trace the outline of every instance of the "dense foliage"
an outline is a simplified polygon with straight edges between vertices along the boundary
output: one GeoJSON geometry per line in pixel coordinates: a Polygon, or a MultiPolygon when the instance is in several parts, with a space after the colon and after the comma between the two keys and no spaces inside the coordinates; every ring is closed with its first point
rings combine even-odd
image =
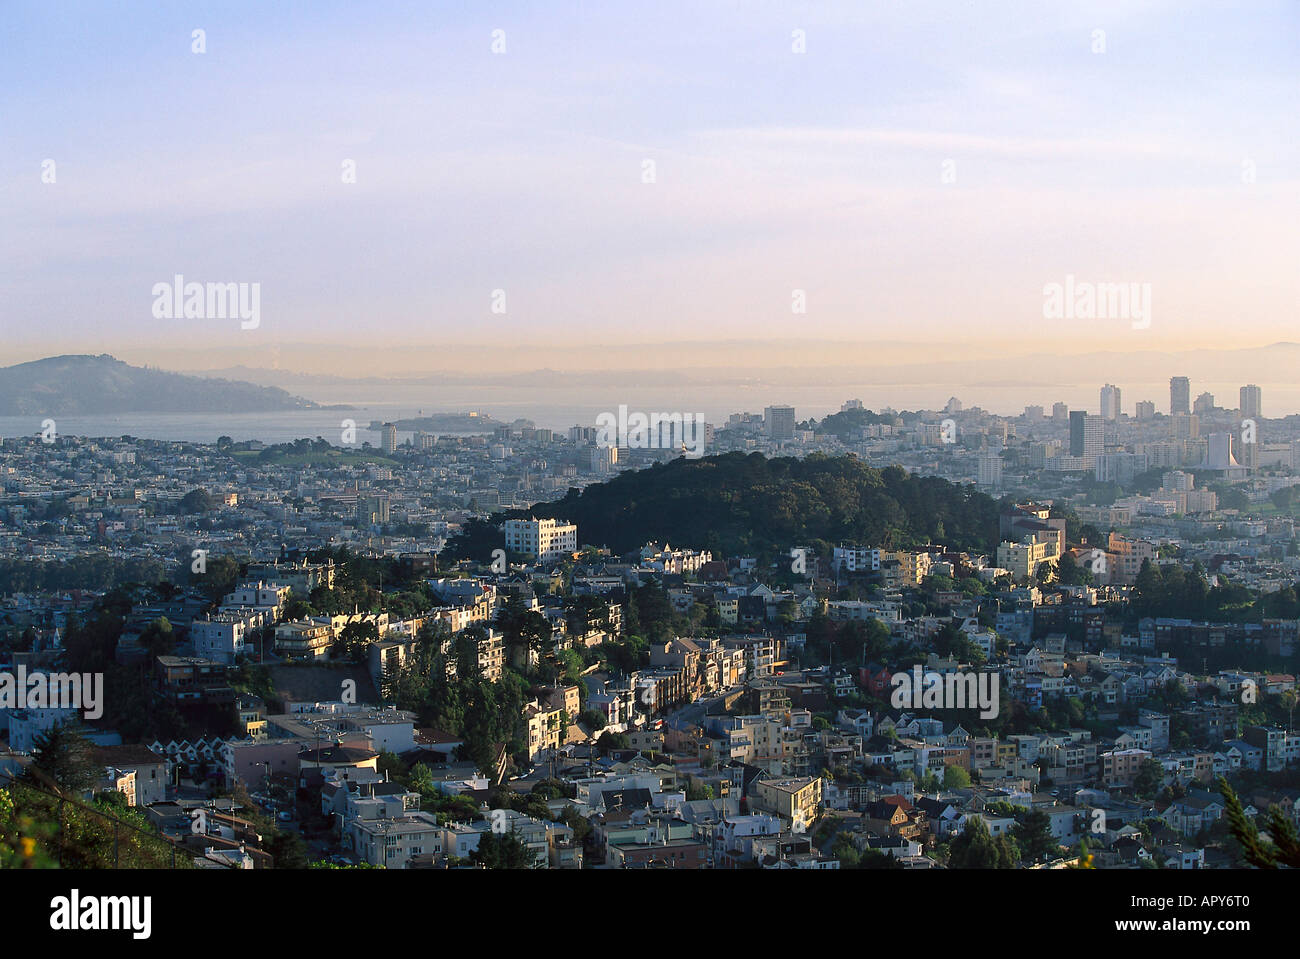
{"type": "Polygon", "coordinates": [[[878,424],[893,425],[896,421],[895,417],[863,409],[850,409],[831,414],[824,418],[815,427],[817,432],[834,435],[843,440],[853,439],[864,427],[878,424]]]}
{"type": "Polygon", "coordinates": [[[681,458],[640,471],[629,472],[529,510],[534,516],[564,518],[577,523],[582,541],[606,545],[621,553],[653,540],[706,548],[723,555],[784,552],[793,543],[814,541],[859,543],[901,548],[938,540],[956,549],[991,550],[997,546],[997,501],[971,487],[955,485],[941,478],[913,476],[897,466],[874,470],[852,456],[834,457],[815,453],[803,459],[766,457],[761,454],[729,453],[700,459],[681,458]]]}
{"type": "Polygon", "coordinates": [[[19,592],[77,589],[90,590],[109,589],[129,582],[152,582],[165,578],[167,567],[161,560],[149,558],[118,558],[99,553],[73,557],[65,561],[43,561],[27,559],[0,559],[0,594],[19,592]]]}

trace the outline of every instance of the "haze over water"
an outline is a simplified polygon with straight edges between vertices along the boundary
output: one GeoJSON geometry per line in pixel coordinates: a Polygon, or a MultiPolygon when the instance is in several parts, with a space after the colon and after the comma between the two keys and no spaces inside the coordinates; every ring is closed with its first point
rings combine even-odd
{"type": "MultiPolygon", "coordinates": [[[[794,405],[799,421],[837,412],[846,399],[860,399],[869,410],[941,410],[954,394],[967,410],[975,406],[1002,416],[1018,416],[1026,405],[1042,405],[1049,414],[1053,402],[1064,401],[1073,409],[1098,410],[1097,386],[1027,387],[833,385],[829,386],[694,386],[687,388],[626,388],[489,386],[452,384],[441,386],[335,386],[298,388],[293,392],[323,405],[350,405],[350,410],[329,409],[237,414],[151,413],[57,417],[59,434],[108,438],[127,435],[150,439],[212,443],[220,436],[274,443],[321,436],[338,445],[341,420],[355,420],[360,440],[378,445],[378,435],[365,429],[372,420],[392,420],[430,414],[476,411],[507,423],[526,418],[539,427],[565,431],[574,425],[594,426],[600,412],[617,411],[620,403],[644,412],[687,410],[702,414],[707,422],[721,426],[733,412],[761,413],[768,405],[794,405]]],[[[1260,384],[1264,391],[1264,416],[1281,417],[1300,410],[1300,384],[1260,384]]],[[[1151,399],[1159,412],[1168,412],[1168,383],[1122,384],[1124,412],[1132,415],[1136,401],[1151,399]]],[[[40,420],[30,417],[0,417],[0,437],[16,437],[40,433],[40,420]]],[[[1236,407],[1238,383],[1193,383],[1194,395],[1207,390],[1227,409],[1236,407]]]]}

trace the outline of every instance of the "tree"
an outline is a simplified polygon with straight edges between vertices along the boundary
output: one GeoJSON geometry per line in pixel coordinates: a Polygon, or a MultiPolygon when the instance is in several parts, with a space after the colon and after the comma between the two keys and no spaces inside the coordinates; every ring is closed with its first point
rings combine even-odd
{"type": "Polygon", "coordinates": [[[943,784],[944,788],[949,790],[965,788],[969,786],[971,781],[969,773],[962,767],[954,765],[949,765],[944,769],[943,784]]]}
{"type": "Polygon", "coordinates": [[[408,787],[424,796],[434,792],[434,785],[431,771],[428,766],[422,763],[418,763],[411,767],[408,777],[408,787]]]}
{"type": "Polygon", "coordinates": [[[1157,761],[1153,759],[1149,759],[1144,762],[1135,779],[1133,788],[1135,795],[1141,798],[1150,798],[1155,795],[1163,784],[1164,776],[1163,766],[1157,761]]]}
{"type": "Polygon", "coordinates": [[[990,834],[983,817],[973,815],[967,818],[965,828],[950,842],[948,864],[950,868],[989,869],[1009,869],[1017,867],[1019,856],[1014,844],[1005,836],[994,839],[990,834]]]}
{"type": "Polygon", "coordinates": [[[687,785],[687,793],[686,797],[688,801],[705,800],[709,800],[714,798],[712,787],[708,784],[702,785],[696,785],[693,781],[687,785]]]}
{"type": "MultiPolygon", "coordinates": [[[[204,572],[200,573],[189,572],[191,582],[212,602],[217,602],[226,594],[233,590],[240,576],[240,565],[234,558],[226,555],[216,556],[209,555],[206,560],[204,572]]],[[[193,570],[191,566],[186,566],[187,571],[193,570]]]]}
{"type": "Polygon", "coordinates": [[[1285,816],[1276,804],[1269,807],[1267,823],[1272,841],[1266,841],[1261,838],[1255,825],[1248,820],[1238,798],[1224,777],[1219,777],[1217,785],[1225,800],[1226,814],[1231,834],[1241,846],[1242,856],[1249,865],[1264,869],[1277,869],[1279,865],[1291,868],[1300,868],[1300,839],[1293,824],[1285,816]]]}
{"type": "Polygon", "coordinates": [[[487,631],[480,626],[473,626],[465,629],[456,635],[453,644],[453,653],[457,678],[462,682],[471,683],[476,682],[483,676],[483,668],[480,662],[479,651],[482,643],[487,640],[487,631]]]}
{"type": "Polygon", "coordinates": [[[168,619],[164,617],[159,617],[148,625],[140,634],[139,645],[150,653],[150,661],[157,656],[170,655],[175,648],[175,638],[172,627],[168,619]]]}
{"type": "Polygon", "coordinates": [[[1024,815],[1013,830],[1013,836],[1025,857],[1040,863],[1058,851],[1059,845],[1050,830],[1050,819],[1044,811],[1035,809],[1024,815]]]}
{"type": "Polygon", "coordinates": [[[523,869],[536,868],[537,856],[524,842],[519,832],[513,828],[508,833],[496,834],[490,832],[484,833],[480,839],[477,849],[472,852],[470,857],[473,862],[487,869],[523,869]]]}
{"type": "Polygon", "coordinates": [[[597,742],[597,746],[601,753],[605,754],[613,750],[627,750],[631,748],[630,738],[624,733],[612,733],[607,731],[602,733],[597,742]]]}
{"type": "Polygon", "coordinates": [[[210,495],[204,490],[200,488],[195,488],[186,493],[181,499],[179,505],[181,512],[188,514],[196,514],[208,512],[213,509],[214,504],[210,495]]]}
{"type": "MultiPolygon", "coordinates": [[[[48,732],[38,735],[33,744],[34,759],[33,768],[56,784],[61,791],[79,795],[88,792],[98,783],[100,771],[94,761],[93,744],[83,735],[76,722],[67,722],[53,726],[48,732]]],[[[39,783],[40,776],[32,776],[39,783]]]]}
{"type": "Polygon", "coordinates": [[[381,775],[385,775],[390,779],[397,781],[404,781],[408,774],[407,767],[401,758],[393,752],[386,750],[381,750],[377,756],[376,769],[381,775]]]}
{"type": "Polygon", "coordinates": [[[550,641],[553,630],[548,620],[538,612],[528,609],[517,594],[509,594],[497,614],[496,625],[501,632],[504,645],[509,652],[512,664],[517,668],[525,668],[529,660],[529,651],[541,651],[550,641]]]}
{"type": "Polygon", "coordinates": [[[264,843],[265,851],[272,856],[274,867],[278,869],[303,869],[308,867],[308,848],[302,837],[294,832],[281,831],[276,829],[264,843]]]}
{"type": "Polygon", "coordinates": [[[372,620],[358,620],[347,623],[341,630],[331,650],[332,659],[346,659],[354,663],[359,663],[365,658],[369,645],[379,640],[378,625],[372,620]]]}
{"type": "Polygon", "coordinates": [[[464,714],[462,754],[468,759],[474,762],[486,776],[495,778],[497,756],[501,745],[513,738],[513,727],[519,716],[518,709],[511,714],[511,707],[506,701],[505,683],[499,691],[496,685],[481,679],[468,686],[465,693],[467,699],[464,714]]]}
{"type": "Polygon", "coordinates": [[[1058,582],[1064,585],[1080,585],[1084,583],[1087,572],[1076,563],[1072,554],[1067,551],[1063,553],[1057,561],[1056,574],[1058,582]]]}

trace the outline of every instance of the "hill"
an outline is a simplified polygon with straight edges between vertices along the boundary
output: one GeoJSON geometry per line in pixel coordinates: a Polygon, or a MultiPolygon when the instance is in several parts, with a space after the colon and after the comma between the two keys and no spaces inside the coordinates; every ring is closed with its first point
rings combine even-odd
{"type": "Polygon", "coordinates": [[[133,366],[107,355],[66,355],[47,358],[0,369],[0,416],[48,416],[127,413],[132,412],[193,413],[232,413],[265,412],[317,408],[316,404],[277,388],[259,386],[243,382],[196,377],[133,366]]]}
{"type": "Polygon", "coordinates": [[[811,455],[803,459],[775,458],[737,452],[698,459],[680,458],[570,493],[558,501],[534,506],[528,513],[540,517],[565,518],[578,524],[580,541],[624,552],[650,541],[710,549],[725,556],[751,552],[767,554],[814,540],[905,548],[935,540],[956,549],[990,551],[997,546],[997,501],[969,486],[956,485],[937,477],[912,476],[898,466],[877,470],[850,456],[811,455]]]}

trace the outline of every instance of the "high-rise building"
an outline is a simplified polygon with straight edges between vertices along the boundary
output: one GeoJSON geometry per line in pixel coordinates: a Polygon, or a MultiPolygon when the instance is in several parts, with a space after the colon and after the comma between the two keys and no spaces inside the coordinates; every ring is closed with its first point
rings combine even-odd
{"type": "Polygon", "coordinates": [[[1095,457],[1104,452],[1104,421],[1101,416],[1089,414],[1084,411],[1069,411],[1070,431],[1070,456],[1093,459],[1095,465],[1095,457]]]}
{"type": "Polygon", "coordinates": [[[1052,413],[1052,420],[1059,422],[1064,422],[1068,420],[1069,416],[1069,409],[1067,404],[1063,402],[1058,402],[1053,404],[1052,413]]]}
{"type": "Polygon", "coordinates": [[[1240,388],[1239,411],[1243,418],[1257,418],[1261,417],[1262,401],[1262,393],[1260,387],[1253,385],[1247,385],[1240,388]]]}
{"type": "Polygon", "coordinates": [[[980,452],[977,461],[978,465],[977,482],[980,487],[1000,489],[1002,476],[1002,462],[1000,449],[990,449],[980,452]]]}
{"type": "Polygon", "coordinates": [[[1188,377],[1182,376],[1177,376],[1170,379],[1170,414],[1185,413],[1191,413],[1190,402],[1190,381],[1188,377]]]}
{"type": "Polygon", "coordinates": [[[1155,405],[1153,401],[1139,401],[1136,405],[1136,419],[1140,422],[1147,421],[1153,419],[1155,415],[1155,405]]]}
{"type": "Polygon", "coordinates": [[[795,423],[795,408],[788,406],[770,406],[765,409],[764,418],[767,436],[774,441],[780,442],[793,439],[795,423]]]}
{"type": "Polygon", "coordinates": [[[1044,407],[1040,405],[1029,405],[1024,408],[1024,419],[1034,422],[1041,420],[1044,416],[1044,407]]]}
{"type": "Polygon", "coordinates": [[[611,446],[592,446],[590,450],[590,470],[597,475],[608,475],[614,471],[614,467],[618,460],[618,448],[611,446]]]}
{"type": "Polygon", "coordinates": [[[1207,438],[1206,467],[1210,469],[1230,469],[1240,465],[1235,459],[1232,452],[1233,444],[1233,437],[1231,433],[1211,433],[1207,438]]]}
{"type": "Polygon", "coordinates": [[[1118,419],[1121,407],[1121,390],[1114,385],[1106,384],[1100,390],[1100,414],[1105,421],[1114,421],[1118,419]]]}
{"type": "Polygon", "coordinates": [[[1210,413],[1215,409],[1215,396],[1207,391],[1198,396],[1193,404],[1192,412],[1198,415],[1202,415],[1210,413]]]}
{"type": "Polygon", "coordinates": [[[381,449],[386,454],[390,454],[396,451],[397,445],[397,427],[392,423],[385,423],[382,428],[381,441],[381,449]]]}
{"type": "MultiPolygon", "coordinates": [[[[1253,423],[1253,417],[1243,417],[1243,419],[1252,419],[1251,423],[1242,423],[1237,448],[1239,461],[1241,465],[1251,470],[1259,469],[1259,453],[1261,441],[1258,424],[1253,423]]],[[[1258,406],[1252,416],[1258,417],[1258,406]]],[[[1258,396],[1254,400],[1258,405],[1258,396]]]]}

